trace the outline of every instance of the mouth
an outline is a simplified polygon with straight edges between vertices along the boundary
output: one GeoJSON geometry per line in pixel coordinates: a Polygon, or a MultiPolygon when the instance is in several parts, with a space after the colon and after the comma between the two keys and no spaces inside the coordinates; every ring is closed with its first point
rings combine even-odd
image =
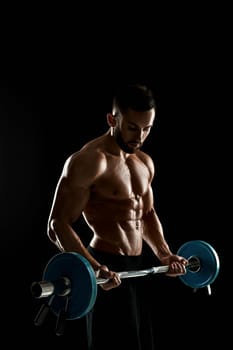
{"type": "Polygon", "coordinates": [[[131,147],[135,148],[139,148],[141,145],[141,143],[139,142],[130,142],[127,144],[131,147]]]}

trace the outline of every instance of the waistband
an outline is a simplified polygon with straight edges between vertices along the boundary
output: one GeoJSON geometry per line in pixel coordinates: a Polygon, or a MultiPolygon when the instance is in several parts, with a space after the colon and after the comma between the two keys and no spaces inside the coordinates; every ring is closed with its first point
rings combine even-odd
{"type": "Polygon", "coordinates": [[[136,256],[118,255],[100,251],[88,245],[87,249],[94,258],[102,265],[106,265],[108,268],[118,272],[121,271],[137,270],[143,268],[142,265],[142,255],[136,256]]]}

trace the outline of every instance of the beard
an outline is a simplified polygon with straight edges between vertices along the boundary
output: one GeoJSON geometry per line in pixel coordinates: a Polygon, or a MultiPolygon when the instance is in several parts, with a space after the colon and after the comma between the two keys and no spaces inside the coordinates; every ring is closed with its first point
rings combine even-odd
{"type": "Polygon", "coordinates": [[[118,128],[115,128],[114,131],[114,137],[119,147],[126,153],[132,154],[136,152],[140,147],[135,148],[134,146],[134,148],[129,146],[128,143],[124,142],[124,141],[118,128]]]}

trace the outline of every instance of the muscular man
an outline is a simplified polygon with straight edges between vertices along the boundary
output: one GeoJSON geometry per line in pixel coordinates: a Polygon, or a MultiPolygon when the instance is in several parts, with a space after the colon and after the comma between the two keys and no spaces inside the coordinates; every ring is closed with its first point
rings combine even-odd
{"type": "MultiPolygon", "coordinates": [[[[107,113],[107,121],[109,128],[107,132],[84,145],[80,150],[70,156],[65,163],[61,176],[58,182],[48,222],[48,235],[52,242],[62,251],[78,252],[90,262],[98,277],[108,278],[109,282],[100,285],[93,310],[87,316],[89,349],[118,349],[129,344],[133,350],[144,349],[140,337],[141,326],[144,321],[141,317],[141,303],[138,298],[137,282],[135,278],[120,280],[117,272],[125,270],[136,270],[142,267],[142,258],[143,241],[145,241],[162,265],[170,265],[168,275],[173,276],[184,274],[187,262],[184,258],[172,253],[165,238],[161,224],[154,207],[152,184],[155,169],[152,158],[140,149],[150,132],[155,120],[156,106],[152,91],[144,85],[135,84],[123,87],[114,95],[111,113],[107,113]],[[83,243],[73,225],[83,215],[94,236],[87,247],[83,243]],[[112,339],[111,346],[106,339],[112,339]]],[[[146,350],[153,349],[153,344],[147,346],[146,350]]]]}

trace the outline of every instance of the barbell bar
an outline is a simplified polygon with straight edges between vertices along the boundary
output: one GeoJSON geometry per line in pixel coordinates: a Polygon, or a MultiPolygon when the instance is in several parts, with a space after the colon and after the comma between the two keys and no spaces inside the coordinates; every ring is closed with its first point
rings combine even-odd
{"type": "MultiPolygon", "coordinates": [[[[65,319],[71,320],[81,318],[87,314],[93,307],[95,303],[97,295],[97,285],[108,282],[108,279],[96,278],[95,272],[88,260],[81,255],[75,252],[63,252],[57,254],[50,259],[45,268],[43,273],[42,280],[31,284],[31,292],[34,298],[45,298],[44,308],[49,309],[58,317],[65,306],[65,319]]],[[[184,275],[179,276],[180,280],[186,285],[192,288],[196,289],[210,286],[219,274],[220,264],[219,258],[214,248],[207,242],[200,240],[193,240],[185,243],[178,249],[177,254],[182,256],[188,260],[188,264],[184,275]]],[[[135,271],[126,271],[118,272],[121,279],[144,276],[151,274],[164,273],[168,272],[170,266],[158,266],[147,269],[135,271]]],[[[35,324],[41,323],[40,319],[41,310],[36,318],[35,324]]]]}

